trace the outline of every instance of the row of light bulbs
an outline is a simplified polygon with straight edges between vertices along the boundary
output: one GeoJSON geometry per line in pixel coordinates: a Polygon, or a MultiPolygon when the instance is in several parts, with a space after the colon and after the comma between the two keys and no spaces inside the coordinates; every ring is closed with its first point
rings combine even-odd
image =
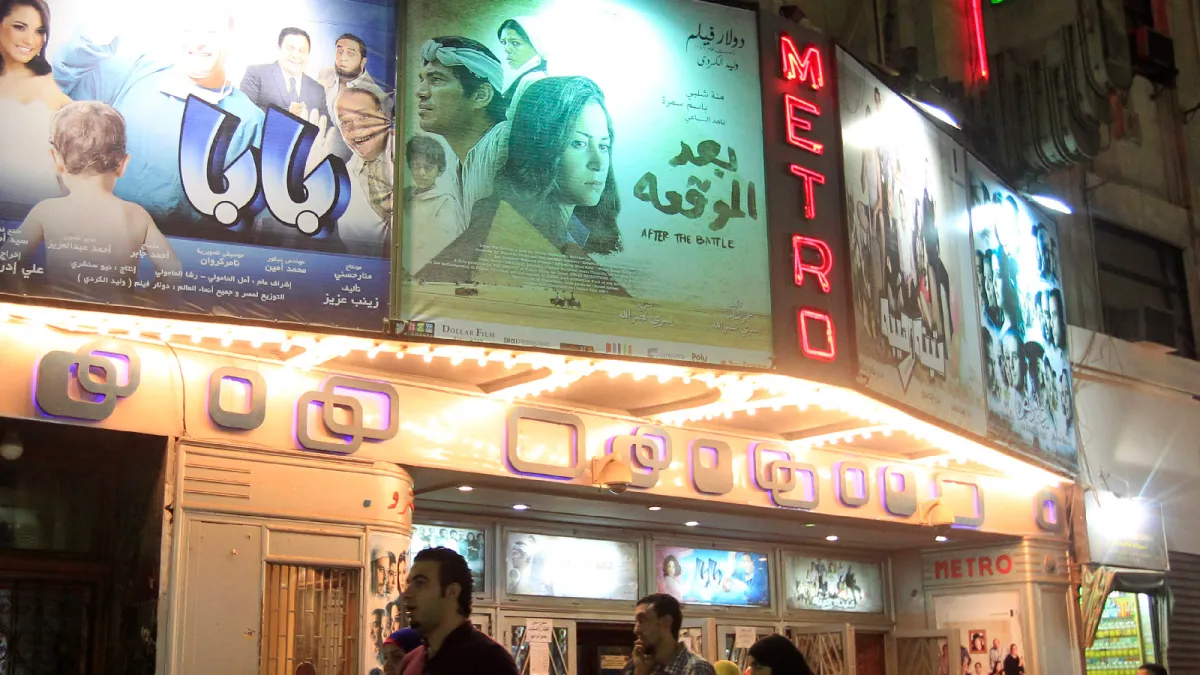
{"type": "Polygon", "coordinates": [[[505,400],[529,399],[564,389],[594,374],[607,374],[611,379],[629,375],[635,382],[652,378],[663,384],[677,379],[686,385],[696,381],[721,392],[714,403],[656,415],[654,421],[674,427],[704,420],[732,419],[736,414],[753,415],[764,409],[780,411],[793,407],[802,412],[812,407],[839,412],[864,420],[863,428],[792,441],[790,446],[799,451],[837,444],[852,444],[878,434],[905,433],[942,450],[947,454],[916,460],[929,465],[974,462],[1014,477],[1055,485],[1063,481],[1059,476],[917,419],[852,390],[766,373],[729,373],[695,370],[681,365],[634,362],[456,345],[410,344],[350,336],[319,336],[278,329],[103,313],[0,303],[0,321],[106,336],[167,341],[187,339],[198,345],[205,340],[216,340],[225,348],[241,342],[255,349],[271,345],[277,346],[285,365],[305,370],[315,368],[329,361],[359,353],[371,359],[389,355],[393,358],[419,358],[428,363],[445,358],[453,367],[471,361],[482,367],[498,363],[510,370],[520,365],[549,370],[549,376],[492,392],[493,397],[505,400]]]}

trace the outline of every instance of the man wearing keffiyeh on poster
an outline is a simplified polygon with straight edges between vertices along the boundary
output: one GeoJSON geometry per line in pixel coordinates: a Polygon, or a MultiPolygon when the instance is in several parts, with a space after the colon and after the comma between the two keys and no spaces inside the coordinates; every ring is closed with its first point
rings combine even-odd
{"type": "Polygon", "coordinates": [[[425,132],[442,136],[457,157],[459,166],[450,174],[456,179],[462,208],[468,219],[476,202],[492,195],[495,176],[507,159],[508,126],[503,95],[503,68],[499,59],[481,43],[458,35],[432,38],[424,44],[421,51],[423,65],[416,92],[420,127],[425,132]]]}

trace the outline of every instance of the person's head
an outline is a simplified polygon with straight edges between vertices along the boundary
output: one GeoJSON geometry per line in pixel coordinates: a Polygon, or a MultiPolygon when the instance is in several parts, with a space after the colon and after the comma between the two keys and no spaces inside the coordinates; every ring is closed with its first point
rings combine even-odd
{"type": "Polygon", "coordinates": [[[503,70],[499,60],[487,47],[476,41],[461,36],[443,36],[427,41],[422,49],[423,63],[416,92],[420,128],[426,132],[446,135],[467,130],[479,131],[490,127],[505,119],[506,104],[503,98],[503,70]]]}
{"type": "Polygon", "coordinates": [[[366,68],[367,58],[367,50],[365,42],[359,37],[350,33],[345,33],[336,40],[334,65],[336,74],[340,77],[351,80],[359,76],[366,68]]]}
{"type": "Polygon", "coordinates": [[[749,576],[754,574],[755,569],[755,564],[753,556],[749,553],[743,552],[738,554],[738,566],[742,572],[749,576]]]}
{"type": "Polygon", "coordinates": [[[400,665],[406,654],[416,649],[421,643],[421,636],[417,631],[411,628],[405,628],[391,632],[383,642],[380,653],[383,657],[383,671],[385,675],[400,675],[400,665]]]}
{"type": "Polygon", "coordinates": [[[408,563],[408,552],[396,553],[395,578],[395,589],[397,592],[401,591],[407,578],[409,564],[408,563]]]}
{"type": "Polygon", "coordinates": [[[307,32],[299,28],[293,27],[286,27],[280,32],[278,40],[279,53],[278,60],[284,72],[289,76],[298,78],[302,76],[307,65],[311,49],[311,40],[307,32]]]}
{"type": "Polygon", "coordinates": [[[1158,664],[1152,663],[1144,663],[1138,668],[1137,675],[1168,675],[1168,672],[1166,668],[1158,664]]]}
{"type": "Polygon", "coordinates": [[[585,244],[579,242],[589,253],[606,254],[621,250],[620,234],[616,222],[620,206],[612,161],[613,127],[605,105],[604,95],[593,81],[585,77],[547,77],[532,84],[519,99],[510,130],[508,159],[498,179],[501,193],[528,203],[567,206],[591,233],[585,244]]]}
{"type": "Polygon", "coordinates": [[[373,581],[375,593],[380,594],[384,593],[389,583],[390,567],[390,561],[388,552],[376,550],[372,556],[372,563],[373,581]]]}
{"type": "Polygon", "coordinates": [[[974,663],[974,668],[976,675],[980,675],[982,673],[983,663],[978,661],[974,663]]]}
{"type": "Polygon", "coordinates": [[[681,573],[681,567],[677,558],[673,555],[668,555],[664,558],[663,565],[663,573],[664,577],[678,577],[681,573]]]}
{"type": "Polygon", "coordinates": [[[1001,337],[1001,359],[1003,367],[1002,371],[1005,381],[1005,385],[1011,388],[1017,388],[1021,383],[1021,349],[1020,342],[1013,330],[1008,330],[1001,337]]]}
{"type": "Polygon", "coordinates": [[[1000,643],[998,639],[994,639],[993,642],[993,648],[998,649],[1000,648],[1000,643]]]}
{"type": "Polygon", "coordinates": [[[387,554],[387,576],[385,586],[385,592],[389,593],[396,588],[397,583],[396,572],[396,556],[394,552],[389,551],[387,554]]]}
{"type": "Polygon", "coordinates": [[[177,65],[187,77],[199,86],[211,89],[221,89],[226,83],[226,63],[234,42],[233,37],[234,20],[226,11],[204,11],[200,6],[194,5],[179,15],[181,30],[180,58],[177,65]]]}
{"type": "Polygon", "coordinates": [[[503,47],[508,65],[514,69],[519,69],[538,54],[527,32],[519,22],[513,19],[508,19],[503,22],[497,32],[497,37],[503,47]]]}
{"type": "Polygon", "coordinates": [[[1018,648],[1016,644],[1015,643],[1010,645],[1010,649],[1009,651],[1010,655],[1015,656],[1013,657],[1017,656],[1018,652],[1018,648]]]}
{"type": "Polygon", "coordinates": [[[515,540],[509,552],[509,559],[512,566],[516,568],[526,567],[532,563],[535,541],[533,537],[529,537],[515,540]]]}
{"type": "Polygon", "coordinates": [[[813,675],[803,655],[792,641],[781,635],[775,634],[763,638],[754,643],[749,650],[749,672],[754,675],[813,675]]]}
{"type": "Polygon", "coordinates": [[[682,613],[679,601],[670,595],[661,593],[645,596],[638,601],[635,609],[634,632],[635,638],[641,642],[646,653],[651,656],[661,650],[671,650],[677,642],[682,621],[682,613]]]}
{"type": "Polygon", "coordinates": [[[380,633],[383,637],[389,635],[397,626],[394,627],[394,623],[393,616],[391,612],[391,607],[392,603],[389,603],[384,609],[380,624],[380,633]]]}
{"type": "Polygon", "coordinates": [[[372,611],[372,617],[369,625],[371,644],[378,648],[383,638],[383,625],[385,609],[376,609],[372,611]]]}
{"type": "Polygon", "coordinates": [[[390,121],[385,113],[383,105],[377,94],[367,88],[345,88],[338,95],[335,101],[335,110],[341,135],[349,148],[356,154],[369,161],[377,158],[385,151],[390,131],[390,121]]]}
{"type": "Polygon", "coordinates": [[[712,663],[715,675],[743,675],[737,664],[727,660],[723,660],[712,663]]]}
{"type": "Polygon", "coordinates": [[[1052,289],[1048,295],[1048,317],[1052,333],[1051,333],[1053,345],[1059,347],[1063,346],[1063,340],[1065,336],[1065,323],[1063,319],[1062,302],[1062,293],[1057,289],[1052,289]]]}
{"type": "Polygon", "coordinates": [[[1070,417],[1072,413],[1071,406],[1071,388],[1069,380],[1069,366],[1065,366],[1058,376],[1058,383],[1059,407],[1065,416],[1070,417]]]}
{"type": "Polygon", "coordinates": [[[999,253],[996,249],[992,249],[986,254],[990,264],[991,272],[988,280],[993,304],[1000,307],[1003,303],[1003,281],[1004,277],[999,253]]]}
{"type": "Polygon", "coordinates": [[[410,617],[410,626],[419,631],[426,632],[440,626],[457,625],[470,615],[474,588],[470,570],[464,558],[456,552],[444,547],[424,549],[416,554],[409,572],[407,586],[404,592],[404,602],[410,617]]]}
{"type": "Polygon", "coordinates": [[[123,175],[129,159],[126,149],[126,126],[122,115],[109,105],[94,101],[77,101],[68,104],[56,112],[51,123],[51,153],[59,173],[71,176],[110,176],[115,179],[123,175]]]}
{"type": "Polygon", "coordinates": [[[397,600],[397,601],[388,603],[386,610],[391,618],[393,629],[397,629],[403,625],[403,605],[401,601],[397,600]]]}
{"type": "Polygon", "coordinates": [[[876,107],[876,110],[878,110],[882,103],[881,92],[879,88],[875,88],[873,95],[876,107]]]}
{"type": "Polygon", "coordinates": [[[44,0],[0,0],[0,73],[4,73],[8,68],[23,66],[34,75],[48,75],[51,71],[51,67],[45,55],[45,46],[48,40],[50,25],[50,11],[44,0]]]}

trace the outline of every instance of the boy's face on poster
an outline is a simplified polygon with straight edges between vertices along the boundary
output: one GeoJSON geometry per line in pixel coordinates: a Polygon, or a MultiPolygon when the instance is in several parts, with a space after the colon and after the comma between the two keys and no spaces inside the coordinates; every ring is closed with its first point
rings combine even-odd
{"type": "Polygon", "coordinates": [[[45,29],[40,13],[33,7],[26,5],[14,5],[8,15],[0,21],[0,55],[6,63],[26,64],[40,53],[45,43],[45,29]]]}
{"type": "Polygon", "coordinates": [[[378,102],[370,93],[353,89],[349,89],[337,99],[337,115],[342,137],[353,152],[367,160],[374,160],[385,150],[388,136],[388,123],[378,102]]]}
{"type": "Polygon", "coordinates": [[[419,83],[415,93],[418,99],[418,116],[421,129],[427,132],[443,135],[468,126],[468,122],[476,109],[481,109],[486,106],[486,102],[480,105],[467,96],[462,84],[454,71],[437,61],[432,61],[424,66],[419,73],[419,83]]]}
{"type": "Polygon", "coordinates": [[[516,69],[521,67],[536,55],[536,51],[531,44],[516,31],[511,28],[505,28],[501,34],[501,43],[504,49],[507,63],[511,68],[516,69]]]}
{"type": "Polygon", "coordinates": [[[228,18],[210,17],[201,20],[201,14],[191,13],[191,19],[199,22],[185,27],[182,32],[180,67],[189,78],[198,83],[217,78],[224,79],[225,61],[230,38],[228,18]]]}
{"type": "Polygon", "coordinates": [[[290,76],[299,77],[304,73],[309,58],[310,48],[308,39],[301,35],[287,35],[280,46],[279,61],[284,71],[290,76]]]}
{"type": "Polygon", "coordinates": [[[341,39],[336,42],[335,55],[335,70],[339,76],[352,79],[359,76],[363,71],[366,59],[359,45],[356,41],[348,39],[341,39]]]}
{"type": "Polygon", "coordinates": [[[594,206],[598,204],[606,184],[611,154],[611,140],[608,128],[607,114],[599,103],[593,100],[584,107],[575,125],[574,132],[562,154],[556,182],[558,186],[560,200],[565,204],[583,206],[594,206]]]}

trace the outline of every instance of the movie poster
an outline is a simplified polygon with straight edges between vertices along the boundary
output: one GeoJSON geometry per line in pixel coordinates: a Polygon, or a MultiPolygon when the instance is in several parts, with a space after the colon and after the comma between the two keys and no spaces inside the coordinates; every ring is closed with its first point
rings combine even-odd
{"type": "Polygon", "coordinates": [[[502,0],[489,3],[412,0],[407,4],[405,57],[405,158],[401,314],[411,335],[689,361],[758,366],[770,366],[771,343],[761,100],[755,13],[697,0],[502,0]]]}
{"type": "Polygon", "coordinates": [[[1003,592],[936,597],[934,603],[937,629],[958,629],[962,642],[955,656],[950,645],[943,645],[943,658],[947,665],[949,675],[1000,675],[1026,672],[1020,596],[1014,592],[1003,592]]]}
{"type": "Polygon", "coordinates": [[[402,596],[406,584],[411,560],[409,556],[410,541],[407,536],[396,534],[375,532],[370,536],[370,560],[367,598],[363,605],[368,631],[368,639],[364,644],[364,660],[361,672],[365,675],[370,675],[377,669],[382,669],[384,663],[383,642],[392,632],[407,627],[408,620],[402,596]]]}
{"type": "Polygon", "coordinates": [[[1056,222],[1008,189],[987,169],[972,159],[970,167],[972,182],[972,220],[989,410],[988,436],[1023,451],[1041,460],[1070,471],[1077,469],[1073,396],[1056,222]]]}
{"type": "Polygon", "coordinates": [[[885,608],[883,577],[880,564],[789,555],[786,560],[789,585],[786,590],[788,608],[795,610],[834,611],[862,613],[883,613],[885,608]]]}
{"type": "Polygon", "coordinates": [[[693,604],[768,607],[771,603],[768,558],[766,553],[696,549],[672,546],[657,546],[655,550],[657,592],[670,594],[682,602],[693,604]]]}
{"type": "Polygon", "coordinates": [[[475,594],[485,591],[485,574],[487,547],[484,530],[480,529],[417,524],[413,526],[413,532],[410,550],[410,558],[426,548],[444,547],[455,551],[465,559],[471,572],[475,594]]]}
{"type": "Polygon", "coordinates": [[[838,65],[857,338],[860,368],[859,381],[870,389],[964,429],[983,435],[986,430],[986,413],[980,357],[967,198],[967,175],[963,149],[921,114],[909,101],[891,91],[848,55],[838,60],[838,65]]]}
{"type": "Polygon", "coordinates": [[[510,532],[506,537],[505,571],[507,594],[512,595],[525,595],[549,597],[633,601],[638,598],[638,545],[634,543],[526,533],[510,532]]]}
{"type": "Polygon", "coordinates": [[[3,59],[22,76],[0,83],[0,117],[6,120],[0,169],[0,291],[42,297],[258,319],[378,329],[388,313],[394,164],[392,123],[396,11],[393,3],[355,0],[264,0],[253,2],[162,3],[151,0],[48,0],[48,12],[34,2],[16,5],[12,15],[28,28],[31,42],[3,59]],[[32,76],[22,91],[3,91],[32,76]]]}

